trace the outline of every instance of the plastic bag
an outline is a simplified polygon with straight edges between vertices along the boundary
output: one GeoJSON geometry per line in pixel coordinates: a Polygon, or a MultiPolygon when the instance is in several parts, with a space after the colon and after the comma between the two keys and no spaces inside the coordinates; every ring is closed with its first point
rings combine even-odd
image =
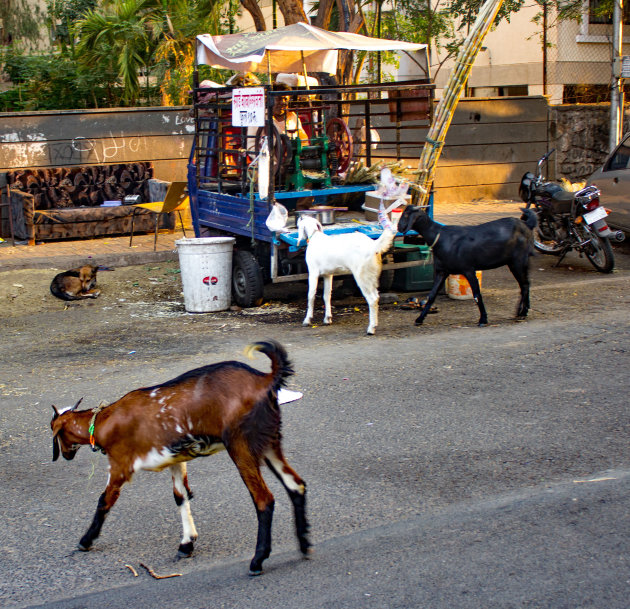
{"type": "Polygon", "coordinates": [[[266,227],[272,232],[286,232],[286,225],[288,217],[288,210],[282,205],[276,202],[266,220],[266,227]]]}
{"type": "Polygon", "coordinates": [[[270,158],[267,137],[263,137],[262,140],[261,150],[257,159],[258,167],[258,190],[260,198],[264,200],[268,197],[269,181],[270,158]]]}

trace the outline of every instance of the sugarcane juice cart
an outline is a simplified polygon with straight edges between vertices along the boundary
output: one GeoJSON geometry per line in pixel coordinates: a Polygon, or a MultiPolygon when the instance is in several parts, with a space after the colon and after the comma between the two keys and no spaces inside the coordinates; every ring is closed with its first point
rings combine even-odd
{"type": "MultiPolygon", "coordinates": [[[[339,50],[399,50],[412,54],[415,61],[427,66],[426,45],[371,38],[354,34],[330,32],[305,24],[296,24],[271,31],[220,36],[198,35],[193,87],[195,134],[188,166],[188,183],[195,236],[235,236],[232,278],[232,298],[239,306],[248,307],[261,304],[264,284],[303,280],[309,277],[304,258],[306,243],[299,243],[295,221],[300,213],[317,213],[328,235],[359,231],[375,239],[383,232],[375,213],[362,211],[363,198],[376,188],[382,164],[401,166],[418,158],[431,117],[434,86],[428,77],[401,82],[346,86],[311,85],[309,74],[335,74],[339,50]],[[224,87],[201,86],[198,67],[203,64],[245,73],[281,74],[295,77],[298,82],[289,90],[279,90],[270,84],[247,86],[247,82],[224,87]],[[289,105],[286,115],[298,116],[303,138],[288,124],[274,120],[274,106],[280,97],[289,105]],[[286,213],[286,225],[277,231],[268,221],[272,211],[286,213]]],[[[393,279],[395,270],[431,263],[428,255],[396,262],[395,249],[413,245],[414,236],[398,236],[392,253],[385,255],[381,285],[385,277],[393,279]]],[[[432,198],[426,206],[432,215],[432,198]]]]}

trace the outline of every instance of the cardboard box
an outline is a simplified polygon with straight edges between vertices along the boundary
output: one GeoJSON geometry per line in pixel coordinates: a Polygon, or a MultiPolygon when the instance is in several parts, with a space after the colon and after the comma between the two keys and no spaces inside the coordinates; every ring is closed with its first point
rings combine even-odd
{"type": "MultiPolygon", "coordinates": [[[[381,197],[371,192],[366,192],[365,195],[364,212],[365,216],[364,216],[367,221],[378,221],[378,213],[381,197]]],[[[385,209],[400,197],[384,197],[383,202],[385,209]]],[[[411,204],[411,194],[403,196],[407,204],[411,204]]],[[[399,219],[399,217],[405,207],[401,207],[397,209],[399,219]]],[[[390,212],[389,217],[392,221],[392,215],[396,215],[395,212],[390,212]]]]}

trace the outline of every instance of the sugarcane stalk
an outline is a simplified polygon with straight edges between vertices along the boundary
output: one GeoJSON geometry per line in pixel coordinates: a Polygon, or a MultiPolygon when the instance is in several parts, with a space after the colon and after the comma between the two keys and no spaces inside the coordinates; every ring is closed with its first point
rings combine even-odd
{"type": "Polygon", "coordinates": [[[452,71],[439,103],[420,158],[417,175],[417,181],[411,187],[415,191],[414,202],[420,205],[427,205],[430,194],[430,188],[433,181],[438,160],[445,141],[445,137],[453,117],[457,105],[474,62],[480,50],[483,41],[493,23],[502,4],[503,0],[487,0],[482,6],[478,16],[458,56],[455,67],[452,71]]]}

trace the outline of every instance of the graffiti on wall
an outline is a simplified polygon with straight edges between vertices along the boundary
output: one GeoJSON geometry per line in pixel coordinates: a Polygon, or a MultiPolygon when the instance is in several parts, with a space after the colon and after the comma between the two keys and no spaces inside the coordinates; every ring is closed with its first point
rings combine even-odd
{"type": "Polygon", "coordinates": [[[48,161],[51,165],[92,164],[99,164],[111,162],[128,157],[136,158],[138,153],[147,151],[146,136],[125,137],[122,133],[117,137],[110,131],[109,137],[99,139],[76,137],[70,141],[49,143],[46,147],[48,161]]]}
{"type": "Polygon", "coordinates": [[[78,132],[75,115],[61,117],[61,125],[55,120],[53,129],[42,129],[42,121],[50,118],[47,114],[37,123],[33,123],[28,130],[9,124],[5,125],[0,135],[0,168],[12,169],[26,167],[37,167],[128,162],[162,159],[178,160],[187,158],[194,129],[194,118],[179,110],[173,113],[165,112],[155,123],[155,114],[148,113],[146,123],[142,114],[134,114],[132,122],[128,117],[122,121],[126,128],[117,128],[121,123],[120,117],[113,115],[105,117],[108,122],[117,121],[118,125],[112,129],[103,124],[103,116],[99,115],[90,125],[90,134],[77,135],[71,139],[64,139],[64,135],[78,132]]]}

